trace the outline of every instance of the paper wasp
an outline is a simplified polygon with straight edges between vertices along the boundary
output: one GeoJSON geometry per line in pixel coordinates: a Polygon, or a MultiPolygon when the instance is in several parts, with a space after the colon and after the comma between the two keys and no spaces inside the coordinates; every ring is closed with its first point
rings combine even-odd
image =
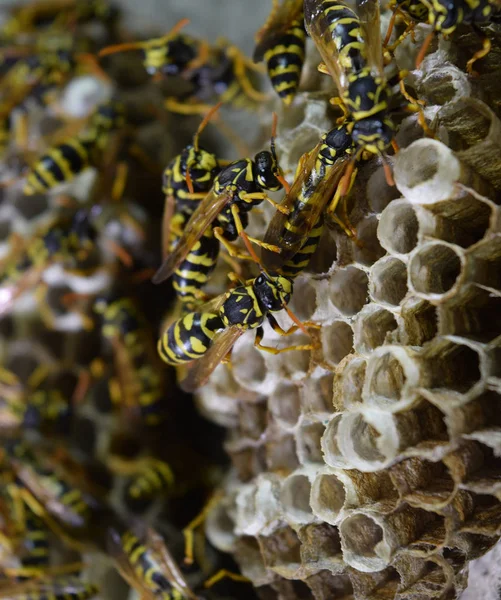
{"type": "Polygon", "coordinates": [[[289,105],[293,100],[299,85],[305,54],[306,33],[304,23],[303,0],[283,0],[280,5],[278,0],[274,0],[272,12],[264,25],[256,35],[256,46],[253,57],[256,62],[266,61],[269,76],[274,89],[285,105],[289,105]]]}

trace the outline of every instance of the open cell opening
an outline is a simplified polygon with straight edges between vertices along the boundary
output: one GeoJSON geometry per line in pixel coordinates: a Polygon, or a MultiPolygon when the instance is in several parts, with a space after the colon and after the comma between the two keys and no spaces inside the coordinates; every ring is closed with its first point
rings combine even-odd
{"type": "Polygon", "coordinates": [[[405,263],[395,258],[385,258],[374,265],[371,272],[371,280],[370,289],[371,295],[374,301],[393,306],[398,306],[406,295],[408,290],[407,285],[407,271],[405,263]]]}
{"type": "Polygon", "coordinates": [[[336,527],[326,523],[306,525],[299,534],[302,544],[301,549],[302,561],[310,564],[313,563],[326,562],[341,554],[341,546],[339,532],[336,527]]]}
{"type": "Polygon", "coordinates": [[[356,514],[345,519],[340,526],[340,531],[343,538],[345,548],[353,554],[363,557],[377,557],[376,547],[383,539],[383,530],[379,524],[372,518],[366,515],[360,514],[356,514]]]}
{"type": "Polygon", "coordinates": [[[317,294],[314,287],[304,279],[299,279],[294,286],[294,293],[290,302],[289,305],[290,310],[302,321],[309,321],[317,308],[317,294]]]}
{"type": "Polygon", "coordinates": [[[416,152],[408,152],[400,157],[399,167],[401,171],[406,173],[406,186],[411,189],[424,183],[432,179],[437,175],[440,156],[438,150],[433,145],[428,145],[425,152],[419,152],[419,160],[416,160],[416,152]]]}
{"type": "Polygon", "coordinates": [[[365,266],[370,266],[385,254],[385,250],[383,249],[377,236],[378,226],[378,221],[377,216],[373,215],[366,218],[357,224],[357,239],[353,249],[353,257],[354,261],[365,266]]]}
{"type": "Polygon", "coordinates": [[[326,463],[335,466],[340,462],[338,461],[344,462],[342,458],[337,439],[337,435],[341,419],[342,419],[342,414],[338,414],[328,423],[321,441],[323,451],[326,463]]]}
{"type": "Polygon", "coordinates": [[[344,487],[340,480],[334,474],[326,473],[322,473],[317,475],[313,484],[311,498],[312,507],[316,515],[320,518],[332,523],[336,521],[340,512],[343,508],[345,503],[346,495],[344,487]]]}
{"type": "Polygon", "coordinates": [[[461,274],[462,266],[460,258],[456,252],[450,247],[439,243],[426,245],[413,255],[409,267],[409,275],[411,283],[416,291],[423,294],[444,294],[452,289],[461,274]]]}
{"type": "Polygon", "coordinates": [[[448,146],[455,152],[464,151],[484,141],[488,137],[492,123],[492,118],[484,108],[478,103],[466,100],[459,100],[455,105],[453,110],[441,111],[439,114],[440,123],[446,127],[448,134],[448,146]]]}
{"type": "Polygon", "coordinates": [[[312,515],[310,504],[310,499],[311,485],[307,476],[300,474],[293,474],[287,478],[282,487],[281,496],[282,503],[285,509],[288,514],[301,522],[309,521],[312,515]]]}
{"type": "Polygon", "coordinates": [[[388,333],[397,329],[397,323],[393,314],[386,310],[382,309],[375,312],[365,314],[361,313],[355,325],[355,338],[354,345],[356,350],[361,353],[367,353],[383,344],[388,333]]]}
{"type": "Polygon", "coordinates": [[[488,342],[498,336],[501,329],[501,297],[493,295],[489,291],[479,290],[477,297],[469,299],[468,303],[441,307],[440,312],[440,324],[439,333],[443,335],[449,334],[454,335],[475,336],[475,338],[488,342]]]}
{"type": "Polygon", "coordinates": [[[432,339],[437,335],[438,329],[438,325],[437,308],[429,302],[423,299],[416,302],[414,298],[412,301],[404,305],[401,313],[405,335],[405,343],[409,345],[421,346],[426,342],[432,339]]]}
{"type": "Polygon", "coordinates": [[[329,296],[332,303],[342,314],[349,316],[354,315],[360,311],[367,301],[368,291],[368,277],[366,273],[360,269],[353,267],[348,267],[344,269],[337,269],[330,278],[329,287],[329,296]]]}
{"type": "Polygon", "coordinates": [[[297,386],[284,384],[280,384],[270,396],[268,404],[270,412],[273,414],[277,421],[281,421],[287,426],[292,426],[296,424],[299,418],[300,412],[300,393],[297,386]]]}
{"type": "Polygon", "coordinates": [[[300,551],[300,542],[298,536],[290,527],[282,527],[269,536],[259,536],[258,539],[263,559],[266,566],[270,568],[296,565],[296,569],[301,562],[300,551]]]}
{"type": "Polygon", "coordinates": [[[251,388],[257,384],[261,383],[266,379],[267,372],[265,360],[261,352],[250,345],[245,345],[237,347],[232,354],[232,367],[235,378],[245,387],[251,388]]]}
{"type": "Polygon", "coordinates": [[[342,321],[336,321],[328,326],[323,326],[321,336],[323,353],[326,361],[335,366],[341,362],[341,360],[351,352],[353,348],[353,331],[350,325],[342,321]]]}
{"type": "Polygon", "coordinates": [[[318,378],[310,378],[305,381],[301,389],[301,404],[304,412],[332,412],[333,408],[333,375],[329,373],[318,378]]]}
{"type": "Polygon", "coordinates": [[[44,213],[48,208],[48,200],[46,195],[35,194],[30,196],[22,196],[17,199],[15,205],[17,210],[21,215],[24,218],[28,220],[34,219],[44,213]]]}
{"type": "Polygon", "coordinates": [[[386,458],[380,451],[377,446],[377,441],[380,436],[379,432],[371,425],[359,414],[350,415],[349,422],[349,431],[346,433],[351,437],[353,451],[359,459],[372,463],[375,462],[383,462],[386,458]]]}
{"type": "Polygon", "coordinates": [[[321,422],[306,422],[308,421],[302,423],[297,433],[297,450],[302,464],[318,463],[322,463],[323,461],[321,442],[322,437],[325,431],[325,425],[321,422]]]}
{"type": "Polygon", "coordinates": [[[372,367],[369,375],[368,386],[370,395],[380,397],[392,402],[398,402],[402,397],[402,392],[407,380],[404,368],[400,360],[391,352],[386,352],[378,356],[373,357],[372,362],[372,367]]]}
{"type": "Polygon", "coordinates": [[[340,409],[348,408],[358,405],[362,402],[362,391],[364,383],[366,370],[366,361],[359,358],[355,358],[346,365],[336,384],[335,393],[335,398],[340,409]]]}
{"type": "Polygon", "coordinates": [[[414,209],[410,203],[404,200],[391,202],[381,215],[379,223],[378,232],[379,238],[383,247],[391,253],[400,254],[408,254],[416,246],[418,239],[419,223],[414,209]]]}
{"type": "Polygon", "coordinates": [[[443,76],[441,68],[440,73],[436,70],[428,75],[423,82],[422,87],[427,104],[442,106],[452,101],[455,97],[458,91],[453,78],[451,74],[443,76]]]}
{"type": "Polygon", "coordinates": [[[445,341],[441,341],[429,348],[425,354],[425,359],[429,367],[428,373],[429,381],[429,387],[436,388],[446,388],[461,393],[466,393],[481,380],[481,365],[479,353],[472,348],[464,344],[459,344],[450,340],[445,341]]]}
{"type": "Polygon", "coordinates": [[[285,473],[291,472],[299,466],[299,461],[297,457],[296,445],[295,440],[292,434],[280,436],[277,431],[274,436],[268,435],[269,439],[265,445],[266,451],[266,458],[267,470],[274,471],[281,471],[285,473]]]}
{"type": "Polygon", "coordinates": [[[455,483],[447,467],[441,462],[433,462],[420,458],[414,457],[405,460],[391,468],[391,477],[401,496],[411,505],[426,508],[438,508],[448,502],[455,489],[455,483]]]}

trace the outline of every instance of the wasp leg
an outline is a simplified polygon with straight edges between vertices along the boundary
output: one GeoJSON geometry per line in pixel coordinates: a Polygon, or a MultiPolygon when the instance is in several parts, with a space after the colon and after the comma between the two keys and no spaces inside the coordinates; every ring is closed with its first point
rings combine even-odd
{"type": "MultiPolygon", "coordinates": [[[[277,355],[285,352],[294,351],[314,350],[317,347],[313,344],[299,344],[288,346],[284,348],[277,348],[266,346],[261,344],[264,334],[263,328],[259,327],[256,331],[254,346],[258,349],[274,355],[277,355]]],[[[283,330],[278,324],[274,318],[268,315],[268,319],[274,331],[280,335],[287,336],[292,334],[298,331],[299,327],[295,325],[287,330],[283,330]]]]}
{"type": "Polygon", "coordinates": [[[255,199],[260,200],[264,200],[270,203],[275,209],[284,214],[288,215],[291,211],[278,203],[262,192],[256,192],[254,193],[245,193],[241,195],[241,199],[246,200],[248,199],[251,200],[255,199]]]}
{"type": "Polygon", "coordinates": [[[228,578],[232,580],[237,582],[250,583],[249,579],[243,575],[232,572],[226,569],[222,569],[217,572],[211,577],[204,582],[204,587],[209,588],[213,586],[223,579],[228,578]]]}
{"type": "Polygon", "coordinates": [[[242,276],[242,267],[229,255],[225,253],[223,253],[222,255],[221,253],[221,258],[230,266],[233,272],[228,274],[228,276],[231,280],[231,275],[233,275],[239,278],[242,276]]]}
{"type": "Polygon", "coordinates": [[[180,102],[177,98],[173,97],[168,97],[165,101],[164,105],[167,110],[174,113],[186,115],[205,115],[205,113],[213,108],[211,105],[206,104],[202,103],[189,102],[180,102]]]}
{"type": "Polygon", "coordinates": [[[357,239],[356,231],[349,221],[347,215],[346,198],[353,186],[357,173],[357,169],[354,168],[354,163],[351,163],[348,167],[336,190],[335,194],[327,209],[327,211],[332,219],[341,227],[348,237],[357,239]],[[343,200],[343,211],[346,221],[346,222],[334,214],[341,199],[343,200]]]}
{"type": "Polygon", "coordinates": [[[256,256],[250,243],[251,242],[260,247],[273,252],[280,253],[281,249],[277,246],[270,244],[265,243],[255,238],[248,236],[244,230],[240,217],[238,207],[235,203],[231,208],[231,212],[234,219],[237,231],[240,236],[244,242],[249,253],[254,261],[260,264],[260,259],[256,256]]]}
{"type": "Polygon", "coordinates": [[[233,244],[224,238],[223,231],[221,227],[217,227],[213,229],[214,236],[223,246],[226,251],[230,257],[235,258],[242,260],[251,260],[251,257],[247,254],[242,252],[233,244]]]}
{"type": "Polygon", "coordinates": [[[491,43],[488,38],[484,37],[480,29],[474,25],[473,28],[476,33],[482,38],[482,49],[477,51],[470,60],[469,59],[466,65],[466,69],[468,74],[473,77],[478,77],[479,73],[473,70],[473,64],[478,60],[485,57],[489,53],[491,49],[491,43]]]}
{"type": "Polygon", "coordinates": [[[344,123],[349,116],[349,111],[341,97],[334,97],[329,100],[330,104],[335,107],[339,107],[342,111],[343,115],[336,120],[337,125],[344,123]]]}
{"type": "Polygon", "coordinates": [[[44,566],[43,568],[29,567],[10,568],[2,569],[2,572],[11,577],[30,577],[53,576],[57,576],[71,574],[80,574],[86,565],[84,562],[74,562],[56,566],[44,566]]]}
{"type": "Polygon", "coordinates": [[[399,74],[399,84],[400,92],[407,101],[408,105],[407,107],[410,111],[418,113],[418,122],[423,130],[424,134],[428,137],[434,139],[435,135],[426,122],[425,116],[423,111],[423,107],[426,103],[422,100],[417,99],[410,95],[405,86],[404,78],[408,75],[408,71],[401,71],[399,74]]]}
{"type": "Polygon", "coordinates": [[[187,72],[194,71],[200,68],[205,65],[208,61],[210,54],[210,47],[209,43],[205,41],[201,41],[199,50],[198,54],[192,61],[187,64],[186,68],[187,72]]]}
{"type": "Polygon", "coordinates": [[[221,492],[216,492],[209,499],[203,507],[199,514],[183,529],[183,535],[185,539],[185,556],[184,560],[185,564],[190,565],[194,563],[194,554],[193,550],[194,546],[194,531],[205,522],[208,514],[221,499],[221,492]]]}
{"type": "Polygon", "coordinates": [[[229,46],[226,52],[228,57],[234,61],[234,73],[236,78],[245,94],[251,99],[257,102],[264,102],[270,99],[269,95],[255,89],[246,72],[246,67],[257,71],[255,64],[246,58],[240,50],[234,46],[229,46]]]}

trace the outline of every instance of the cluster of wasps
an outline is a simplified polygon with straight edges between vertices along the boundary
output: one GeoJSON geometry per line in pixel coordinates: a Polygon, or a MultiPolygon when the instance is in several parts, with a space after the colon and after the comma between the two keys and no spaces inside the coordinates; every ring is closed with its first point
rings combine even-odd
{"type": "MultiPolygon", "coordinates": [[[[356,230],[336,211],[351,190],[360,160],[381,159],[389,185],[393,183],[388,153],[397,152],[398,114],[419,108],[405,90],[400,73],[396,83],[385,74],[394,49],[421,22],[431,27],[417,58],[420,65],[434,34],[450,35],[463,22],[479,33],[481,47],[467,64],[468,73],[488,52],[491,44],[479,27],[499,17],[499,0],[393,0],[393,16],[384,44],[380,37],[378,0],[274,0],[270,16],[257,35],[253,59],[247,58],[235,45],[223,40],[213,44],[185,33],[188,22],[185,18],[162,37],[136,42],[122,40],[118,10],[103,0],[41,0],[14,10],[0,32],[0,153],[5,160],[19,155],[26,161],[10,186],[21,180],[26,197],[48,193],[54,200],[53,216],[28,238],[13,237],[0,274],[0,316],[10,315],[25,292],[35,292],[39,313],[48,330],[58,321],[48,307],[49,273],[59,269],[69,277],[92,279],[104,264],[109,286],[104,293],[66,295],[63,302],[79,317],[82,328],[98,333],[99,348],[85,365],[66,365],[52,373],[39,364],[25,379],[5,364],[0,371],[0,434],[3,442],[0,463],[0,598],[39,600],[85,600],[99,593],[93,584],[84,582],[81,555],[90,549],[110,555],[126,581],[145,599],[197,598],[159,533],[139,520],[138,529],[110,501],[110,490],[97,485],[87,462],[75,457],[69,448],[73,415],[103,383],[110,407],[119,407],[123,429],[153,436],[169,414],[169,376],[159,359],[186,372],[180,386],[189,393],[202,386],[244,333],[255,329],[255,347],[271,353],[315,349],[314,341],[275,348],[263,344],[265,320],[281,336],[301,331],[308,336],[317,325],[300,321],[289,308],[296,277],[306,269],[319,244],[325,225],[334,222],[356,242],[356,230]],[[96,105],[86,118],[51,138],[33,160],[28,131],[32,103],[48,110],[74,76],[89,72],[105,85],[111,85],[114,55],[136,51],[142,54],[144,68],[155,84],[176,77],[184,82],[178,95],[161,99],[168,113],[204,116],[190,143],[163,170],[162,263],[143,261],[124,240],[112,238],[110,231],[130,229],[141,242],[149,235],[146,229],[121,201],[127,184],[127,161],[132,156],[152,167],[136,145],[129,113],[117,94],[96,105]],[[270,147],[253,156],[227,162],[200,144],[201,135],[213,120],[224,128],[218,112],[221,105],[255,111],[269,97],[255,84],[264,61],[273,88],[287,111],[299,90],[308,34],[323,58],[319,70],[332,76],[338,93],[331,103],[343,110],[338,123],[301,157],[291,185],[284,178],[275,147],[278,120],[274,114],[270,147]],[[156,285],[171,278],[177,303],[155,347],[154,320],[141,309],[139,298],[151,278],[156,285]],[[77,202],[56,191],[91,167],[99,174],[86,202],[77,202]],[[230,290],[212,299],[204,292],[221,254],[234,269],[230,290]],[[253,210],[266,201],[275,211],[262,241],[245,233],[253,210]],[[54,563],[53,539],[80,556],[67,564],[54,563]],[[99,25],[105,34],[97,41],[79,33],[89,25],[99,25]],[[293,324],[284,330],[274,314],[286,310],[293,324]],[[406,26],[391,46],[391,31],[399,20],[406,26]],[[285,193],[282,202],[274,201],[269,193],[285,193]],[[254,262],[254,277],[241,277],[254,262]]],[[[138,459],[111,454],[99,467],[108,475],[124,477],[125,514],[142,514],[154,499],[163,498],[173,486],[174,475],[168,463],[146,450],[138,459]]]]}

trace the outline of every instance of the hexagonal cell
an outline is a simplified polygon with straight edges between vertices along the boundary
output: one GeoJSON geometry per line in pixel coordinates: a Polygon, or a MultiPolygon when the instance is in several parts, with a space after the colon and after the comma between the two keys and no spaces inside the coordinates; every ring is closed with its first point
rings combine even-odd
{"type": "Polygon", "coordinates": [[[437,307],[426,300],[416,298],[411,296],[403,303],[401,313],[401,321],[400,341],[406,345],[421,346],[426,342],[434,338],[438,331],[438,324],[437,307]]]}
{"type": "Polygon", "coordinates": [[[360,311],[367,301],[368,278],[366,272],[351,266],[341,269],[336,269],[332,275],[329,282],[329,298],[333,305],[344,315],[351,316],[360,311]]]}
{"type": "Polygon", "coordinates": [[[47,196],[39,194],[28,196],[21,196],[17,199],[15,204],[16,208],[24,219],[29,220],[35,219],[47,211],[49,204],[47,196]]]}
{"type": "Polygon", "coordinates": [[[353,331],[350,325],[343,321],[334,321],[332,324],[323,326],[321,332],[322,347],[324,358],[328,363],[334,366],[338,365],[344,357],[348,355],[352,351],[353,345],[353,331]]]}
{"type": "Polygon", "coordinates": [[[294,526],[301,523],[310,523],[314,518],[310,505],[310,501],[311,483],[307,472],[300,469],[288,476],[282,484],[281,495],[281,502],[287,517],[294,526]]]}
{"type": "Polygon", "coordinates": [[[265,566],[278,574],[287,578],[292,578],[297,571],[301,567],[300,544],[298,536],[290,527],[282,527],[268,536],[259,536],[258,541],[265,566]]]}
{"type": "Polygon", "coordinates": [[[461,171],[461,166],[458,160],[447,146],[438,141],[429,139],[419,139],[397,154],[394,167],[394,176],[397,187],[409,202],[417,204],[433,204],[454,196],[456,182],[460,179],[461,171]]]}
{"type": "Polygon", "coordinates": [[[445,105],[471,94],[471,86],[466,73],[455,66],[450,64],[445,64],[429,71],[422,81],[419,90],[428,104],[435,105],[445,105]]]}
{"type": "Polygon", "coordinates": [[[497,188],[501,188],[501,168],[491,157],[498,154],[501,146],[501,123],[493,111],[483,102],[475,98],[462,98],[457,101],[441,109],[438,114],[439,122],[447,131],[447,140],[448,144],[462,162],[472,167],[478,174],[497,188]]]}
{"type": "Polygon", "coordinates": [[[366,188],[366,194],[371,210],[376,213],[381,213],[386,207],[390,203],[399,197],[399,193],[395,186],[388,186],[386,182],[386,177],[383,169],[376,169],[369,177],[366,188]]]}
{"type": "Polygon", "coordinates": [[[301,557],[304,565],[313,570],[328,569],[332,572],[340,571],[344,570],[339,533],[336,527],[325,523],[318,524],[314,523],[300,528],[298,535],[301,542],[301,557]]]}
{"type": "Polygon", "coordinates": [[[275,418],[276,422],[281,424],[283,428],[287,428],[295,426],[300,416],[300,393],[297,386],[282,383],[278,385],[268,399],[268,408],[275,418]]]}
{"type": "Polygon", "coordinates": [[[256,440],[260,439],[267,425],[267,412],[268,406],[265,400],[256,403],[246,402],[239,402],[238,407],[238,411],[239,429],[238,433],[239,437],[245,437],[256,440]]]}
{"type": "Polygon", "coordinates": [[[317,420],[307,416],[303,416],[296,431],[296,442],[298,457],[302,465],[317,464],[322,464],[323,460],[321,444],[321,439],[325,431],[326,423],[322,420],[317,420]]]}
{"type": "Polygon", "coordinates": [[[443,242],[430,242],[423,245],[412,254],[409,265],[409,280],[411,287],[415,293],[432,301],[448,297],[455,293],[458,282],[463,274],[464,258],[462,249],[443,242]]]}
{"type": "Polygon", "coordinates": [[[293,433],[286,433],[271,422],[266,432],[266,440],[265,444],[266,454],[266,463],[269,471],[276,472],[289,473],[299,466],[299,462],[297,456],[295,439],[293,433]]]}
{"type": "Polygon", "coordinates": [[[337,600],[353,600],[353,587],[348,574],[334,574],[327,570],[323,570],[307,578],[306,582],[312,591],[316,600],[331,600],[334,598],[337,600]]]}
{"type": "Polygon", "coordinates": [[[416,388],[421,384],[422,378],[420,361],[415,351],[408,347],[400,346],[386,346],[376,349],[371,355],[368,361],[366,378],[363,393],[364,401],[390,410],[402,409],[412,404],[415,399],[416,388]]]}
{"type": "Polygon", "coordinates": [[[358,357],[353,357],[335,377],[334,384],[333,395],[335,408],[342,410],[355,407],[362,402],[362,390],[365,378],[366,368],[366,360],[358,357]]]}
{"type": "Polygon", "coordinates": [[[336,524],[339,520],[340,514],[345,505],[346,495],[344,486],[336,472],[327,467],[319,471],[313,482],[310,501],[313,513],[321,520],[331,524],[336,524]]]}
{"type": "Polygon", "coordinates": [[[407,271],[405,263],[398,259],[391,257],[384,257],[372,266],[370,277],[370,295],[374,301],[389,307],[398,307],[401,302],[407,294],[407,271]]]}
{"type": "Polygon", "coordinates": [[[397,329],[397,323],[394,315],[385,309],[369,305],[358,314],[354,322],[354,347],[357,352],[361,354],[368,354],[377,347],[383,345],[388,333],[397,329]]]}
{"type": "Polygon", "coordinates": [[[322,370],[321,373],[326,373],[317,377],[313,375],[307,378],[300,389],[301,403],[301,408],[303,412],[321,413],[328,412],[332,412],[332,400],[333,378],[333,374],[322,370]]]}
{"type": "Polygon", "coordinates": [[[482,385],[482,376],[481,372],[483,359],[483,353],[480,347],[465,339],[445,337],[433,340],[426,348],[422,356],[428,367],[426,371],[426,388],[444,388],[464,395],[482,385]]]}
{"type": "Polygon", "coordinates": [[[385,252],[381,245],[377,235],[378,227],[378,219],[374,214],[360,221],[357,225],[357,239],[354,243],[353,254],[354,261],[365,266],[370,266],[385,254],[385,252]]]}
{"type": "Polygon", "coordinates": [[[238,477],[243,483],[251,480],[259,474],[266,471],[266,454],[264,445],[257,445],[250,439],[247,444],[244,440],[240,440],[238,444],[233,444],[229,443],[225,444],[225,449],[229,456],[233,467],[237,473],[238,477]]]}
{"type": "Polygon", "coordinates": [[[331,466],[343,468],[347,466],[339,448],[337,436],[338,430],[343,414],[344,413],[338,413],[330,420],[322,437],[321,441],[322,451],[324,456],[325,462],[331,466]]]}
{"type": "Polygon", "coordinates": [[[242,574],[250,579],[257,586],[265,585],[273,578],[266,569],[263,560],[258,542],[255,537],[243,535],[237,538],[235,545],[234,557],[240,567],[242,574]]]}
{"type": "Polygon", "coordinates": [[[378,571],[385,567],[389,561],[379,556],[377,552],[377,547],[383,540],[384,531],[380,524],[375,521],[373,517],[362,514],[356,514],[343,520],[340,527],[341,538],[343,542],[343,554],[346,562],[355,568],[362,571],[378,571]]]}
{"type": "MultiPolygon", "coordinates": [[[[235,380],[247,389],[259,391],[264,385],[268,375],[265,359],[262,352],[257,349],[247,340],[241,340],[240,344],[237,342],[232,353],[232,369],[235,380]]],[[[255,335],[251,332],[249,336],[255,335]]]]}
{"type": "Polygon", "coordinates": [[[394,484],[402,498],[410,505],[431,510],[438,510],[448,505],[456,491],[455,483],[444,463],[440,462],[432,462],[416,456],[405,460],[390,468],[390,475],[394,484]]]}
{"type": "Polygon", "coordinates": [[[299,277],[294,284],[294,291],[291,302],[289,304],[290,310],[302,321],[307,321],[311,319],[317,307],[316,296],[316,289],[305,277],[299,277]]]}
{"type": "Polygon", "coordinates": [[[399,199],[390,203],[381,214],[377,233],[381,244],[390,254],[394,254],[398,256],[407,254],[413,250],[418,241],[419,223],[414,209],[411,203],[404,199],[399,199]]]}

